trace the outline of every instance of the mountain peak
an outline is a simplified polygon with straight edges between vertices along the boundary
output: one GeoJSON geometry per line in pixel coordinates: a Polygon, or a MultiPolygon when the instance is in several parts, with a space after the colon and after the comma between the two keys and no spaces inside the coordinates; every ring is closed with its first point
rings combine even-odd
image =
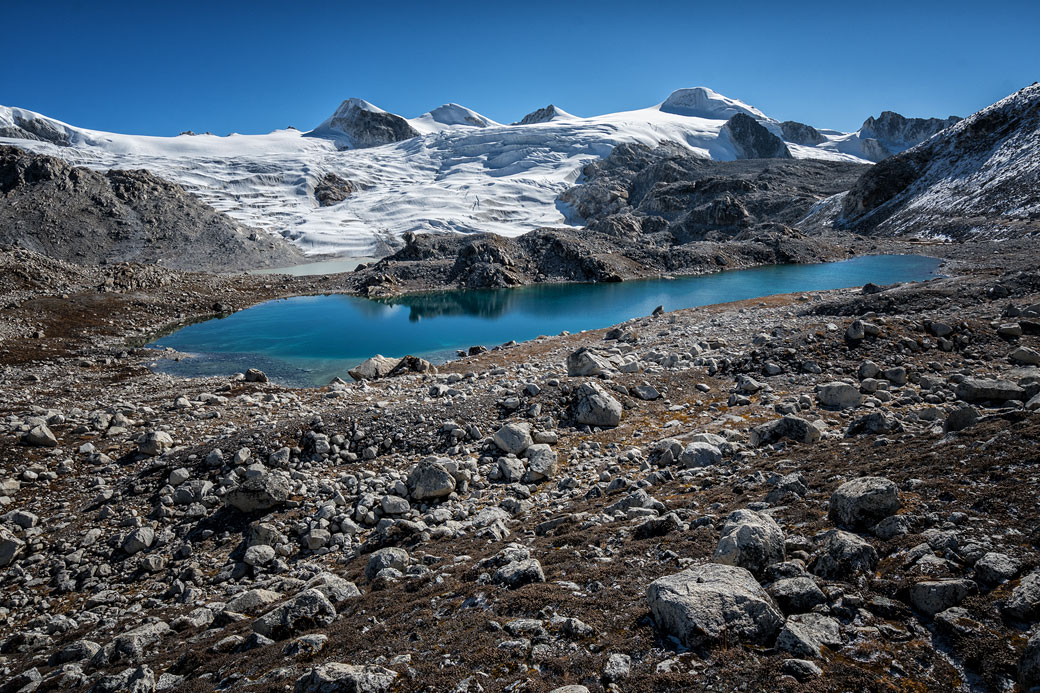
{"type": "Polygon", "coordinates": [[[673,91],[665,101],[659,106],[659,110],[673,114],[719,120],[727,120],[739,112],[757,119],[766,119],[765,113],[741,101],[724,96],[707,87],[701,87],[685,88],[673,91]]]}
{"type": "Polygon", "coordinates": [[[483,128],[499,124],[471,109],[456,103],[447,103],[408,121],[420,132],[434,132],[457,126],[483,128]]]}
{"type": "Polygon", "coordinates": [[[553,103],[547,106],[536,110],[526,115],[516,124],[525,125],[549,122],[554,120],[573,119],[576,117],[557,107],[553,103]]]}

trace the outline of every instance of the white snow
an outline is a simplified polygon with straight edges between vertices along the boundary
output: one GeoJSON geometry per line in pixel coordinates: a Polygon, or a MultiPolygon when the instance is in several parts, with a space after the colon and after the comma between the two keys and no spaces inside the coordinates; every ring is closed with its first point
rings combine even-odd
{"type": "MultiPolygon", "coordinates": [[[[73,145],[65,147],[31,140],[0,138],[0,142],[55,156],[96,169],[144,168],[182,185],[214,207],[251,226],[293,239],[307,254],[382,255],[406,232],[491,232],[511,237],[542,226],[578,224],[557,201],[557,196],[576,182],[585,163],[606,156],[619,143],[675,143],[706,159],[731,160],[736,157],[728,138],[718,136],[723,124],[736,112],[748,113],[778,133],[778,125],[755,108],[702,87],[677,91],[656,107],[584,118],[561,111],[549,122],[526,125],[502,125],[458,104],[447,104],[408,121],[421,135],[402,142],[365,149],[337,150],[341,140],[321,136],[322,128],[351,106],[380,113],[380,109],[360,99],[345,100],[334,115],[309,134],[291,129],[256,135],[158,137],[109,133],[73,127],[28,111],[0,107],[0,127],[37,117],[68,133],[73,145]],[[313,196],[314,186],[330,171],[363,187],[340,204],[320,208],[313,196]]],[[[863,161],[858,155],[833,144],[844,135],[836,133],[819,148],[787,144],[795,157],[863,161]]]]}

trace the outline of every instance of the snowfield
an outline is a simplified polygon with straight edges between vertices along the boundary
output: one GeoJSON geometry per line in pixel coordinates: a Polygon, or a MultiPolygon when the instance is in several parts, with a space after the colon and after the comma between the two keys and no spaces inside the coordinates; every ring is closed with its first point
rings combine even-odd
{"type": "MultiPolygon", "coordinates": [[[[619,143],[678,143],[702,157],[718,160],[736,159],[735,149],[721,128],[734,113],[748,113],[775,134],[781,134],[779,123],[748,105],[701,87],[676,91],[659,105],[643,109],[584,118],[557,109],[550,121],[504,126],[458,104],[447,104],[406,122],[419,136],[379,146],[353,149],[334,125],[336,117],[352,107],[380,115],[386,112],[359,99],[346,100],[332,117],[310,132],[287,129],[260,135],[182,135],[175,137],[125,135],[77,128],[23,109],[0,107],[0,135],[26,130],[45,139],[0,137],[0,142],[55,156],[93,169],[145,169],[182,185],[209,204],[248,225],[290,238],[308,254],[333,254],[351,257],[384,255],[407,232],[491,232],[512,237],[539,227],[580,224],[556,198],[579,179],[584,164],[605,156],[619,143]],[[330,172],[354,183],[361,188],[339,204],[321,208],[314,197],[314,188],[330,172]]],[[[794,157],[865,162],[855,134],[822,131],[827,140],[817,146],[787,145],[794,157]]]]}

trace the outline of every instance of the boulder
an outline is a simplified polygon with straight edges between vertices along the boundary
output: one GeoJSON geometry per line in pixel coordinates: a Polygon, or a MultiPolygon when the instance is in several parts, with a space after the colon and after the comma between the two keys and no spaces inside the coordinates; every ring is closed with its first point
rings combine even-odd
{"type": "Polygon", "coordinates": [[[734,511],[727,517],[713,559],[717,563],[742,567],[758,577],[762,576],[767,566],[785,560],[785,537],[783,532],[771,516],[749,510],[743,509],[734,511]]]}
{"type": "Polygon", "coordinates": [[[857,573],[871,573],[877,568],[878,558],[876,550],[868,543],[857,535],[839,530],[832,530],[823,535],[809,570],[823,578],[845,580],[857,573]]]}
{"type": "Polygon", "coordinates": [[[512,590],[528,584],[545,582],[545,576],[540,562],[535,559],[529,558],[510,562],[497,569],[492,576],[492,582],[508,587],[512,590]]]}
{"type": "Polygon", "coordinates": [[[369,559],[365,569],[365,575],[368,580],[374,580],[381,571],[390,568],[403,572],[411,564],[411,559],[408,553],[404,549],[396,547],[387,547],[374,552],[369,559]]]}
{"type": "Polygon", "coordinates": [[[503,452],[515,454],[519,455],[533,443],[530,430],[530,424],[526,423],[507,423],[500,428],[493,436],[493,441],[503,452]]]}
{"type": "Polygon", "coordinates": [[[55,447],[59,444],[52,431],[43,423],[32,428],[24,434],[23,441],[30,446],[41,447],[55,447]]]}
{"type": "Polygon", "coordinates": [[[770,646],[783,625],[783,617],[772,600],[748,571],[741,567],[716,564],[703,564],[656,580],[647,589],[647,599],[657,627],[689,647],[699,647],[724,642],[730,645],[740,642],[763,646],[770,646]]]}
{"type": "Polygon", "coordinates": [[[1002,380],[973,378],[968,377],[954,387],[957,398],[970,403],[987,401],[1000,402],[1011,400],[1025,400],[1025,390],[1014,383],[1002,380]]]}
{"type": "Polygon", "coordinates": [[[601,427],[613,427],[619,424],[622,413],[622,405],[599,385],[597,383],[585,382],[576,389],[573,403],[575,420],[580,424],[601,427]]]}
{"type": "Polygon", "coordinates": [[[784,578],[772,583],[767,590],[785,614],[804,613],[810,611],[816,606],[827,602],[826,596],[810,576],[784,578]]]}
{"type": "Polygon", "coordinates": [[[25,545],[24,541],[17,537],[11,532],[0,525],[0,568],[4,567],[12,563],[15,559],[19,557],[24,549],[25,545]]]}
{"type": "Polygon", "coordinates": [[[283,596],[277,592],[264,589],[250,589],[235,596],[232,600],[227,603],[227,610],[236,613],[254,613],[280,600],[283,596]]]}
{"type": "Polygon", "coordinates": [[[1026,622],[1040,619],[1040,570],[1035,570],[1022,578],[1018,585],[1014,588],[1010,596],[1004,604],[1003,609],[1004,615],[1011,619],[1026,622]]]}
{"type": "Polygon", "coordinates": [[[841,628],[839,622],[833,618],[822,614],[812,613],[792,615],[786,622],[776,641],[776,648],[801,658],[820,658],[822,648],[826,647],[836,649],[842,645],[841,628]]]}
{"type": "Polygon", "coordinates": [[[1040,365],[1040,351],[1027,347],[1022,346],[1017,348],[1010,353],[1009,358],[1014,362],[1023,365],[1040,365]]]}
{"type": "Polygon", "coordinates": [[[586,347],[582,347],[568,356],[567,363],[568,375],[573,377],[588,376],[596,376],[607,373],[613,370],[612,365],[608,359],[590,350],[586,347]]]}
{"type": "Polygon", "coordinates": [[[294,683],[294,693],[384,693],[390,690],[399,675],[395,671],[379,666],[360,666],[333,662],[319,665],[309,670],[294,683]]]}
{"type": "Polygon", "coordinates": [[[122,542],[122,548],[128,555],[133,555],[150,547],[155,539],[155,532],[151,527],[145,526],[136,529],[127,535],[122,542]]]}
{"type": "Polygon", "coordinates": [[[910,590],[910,600],[913,607],[923,613],[932,616],[951,607],[956,606],[969,596],[978,592],[978,587],[972,580],[964,579],[946,579],[940,580],[919,582],[913,585],[910,590]]]}
{"type": "Polygon", "coordinates": [[[1019,683],[1027,690],[1032,690],[1033,687],[1040,687],[1040,630],[1037,630],[1028,641],[1018,665],[1018,675],[1019,683]]]}
{"type": "Polygon", "coordinates": [[[974,569],[978,581],[984,585],[995,586],[1012,579],[1017,575],[1020,565],[1018,561],[1005,554],[996,552],[987,552],[975,564],[974,569]]]}
{"type": "Polygon", "coordinates": [[[772,444],[786,438],[801,443],[813,443],[819,441],[821,437],[821,432],[816,426],[804,419],[791,415],[786,415],[781,418],[758,426],[752,429],[749,442],[754,447],[772,444]]]}
{"type": "Polygon", "coordinates": [[[687,468],[703,467],[716,465],[722,463],[722,454],[717,446],[704,442],[690,442],[683,450],[679,457],[679,461],[687,468]]]}
{"type": "Polygon", "coordinates": [[[251,368],[245,372],[244,377],[245,382],[258,383],[264,383],[268,382],[268,377],[262,370],[251,368]]]}
{"type": "Polygon", "coordinates": [[[153,431],[148,433],[140,440],[138,451],[142,454],[149,456],[157,456],[161,455],[170,449],[173,445],[172,437],[167,433],[163,431],[153,431]]]}
{"type": "Polygon", "coordinates": [[[418,501],[438,500],[451,495],[456,489],[456,480],[438,460],[426,459],[417,464],[408,475],[407,484],[412,499],[418,501]]]}
{"type": "Polygon", "coordinates": [[[288,481],[281,475],[266,472],[248,479],[228,492],[226,499],[227,505],[245,513],[270,510],[284,503],[288,498],[290,490],[288,481]]]}
{"type": "Polygon", "coordinates": [[[330,572],[322,572],[307,582],[306,588],[315,589],[324,594],[334,606],[339,607],[349,600],[361,596],[361,591],[354,583],[330,572]]]}
{"type": "Polygon", "coordinates": [[[253,631],[263,636],[277,640],[285,639],[305,630],[329,626],[336,617],[336,610],[327,597],[317,589],[308,589],[273,609],[254,621],[252,625],[253,631]]]}
{"type": "Polygon", "coordinates": [[[533,482],[540,482],[554,478],[558,471],[558,460],[557,455],[548,444],[533,444],[526,449],[525,456],[528,461],[528,467],[527,478],[533,482]]]}
{"type": "Polygon", "coordinates": [[[896,513],[900,506],[898,489],[892,481],[879,477],[862,477],[842,484],[830,497],[828,517],[836,524],[844,528],[855,530],[871,527],[887,517],[896,513]]]}
{"type": "Polygon", "coordinates": [[[400,360],[398,359],[387,358],[380,355],[375,355],[352,369],[348,370],[348,373],[353,379],[358,381],[379,379],[385,377],[396,367],[400,360]]]}
{"type": "Polygon", "coordinates": [[[831,382],[819,386],[817,392],[817,399],[821,406],[837,409],[855,408],[862,403],[862,396],[858,388],[842,382],[831,382]]]}

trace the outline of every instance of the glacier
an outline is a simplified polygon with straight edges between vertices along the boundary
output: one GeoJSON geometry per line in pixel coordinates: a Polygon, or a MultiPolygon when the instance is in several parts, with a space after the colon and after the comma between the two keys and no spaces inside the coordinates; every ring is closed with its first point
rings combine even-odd
{"type": "MultiPolygon", "coordinates": [[[[405,233],[462,233],[489,232],[512,237],[540,227],[581,225],[557,196],[579,181],[583,165],[605,156],[619,143],[678,144],[700,157],[732,161],[738,155],[728,138],[719,134],[729,118],[739,112],[752,117],[781,137],[780,123],[751,106],[703,87],[677,90],[661,103],[647,108],[589,117],[575,116],[556,108],[550,118],[522,124],[503,125],[459,104],[446,104],[409,120],[389,113],[361,99],[347,99],[323,124],[308,132],[290,128],[257,135],[183,134],[173,137],[118,134],[79,128],[24,109],[0,107],[0,141],[95,169],[145,169],[179,184],[215,208],[248,225],[292,240],[309,256],[378,257],[396,248],[405,233]],[[314,198],[314,188],[330,173],[350,181],[359,189],[340,203],[322,208],[314,198]]],[[[786,143],[794,158],[867,161],[853,134],[821,129],[825,140],[816,147],[786,143]]]]}

